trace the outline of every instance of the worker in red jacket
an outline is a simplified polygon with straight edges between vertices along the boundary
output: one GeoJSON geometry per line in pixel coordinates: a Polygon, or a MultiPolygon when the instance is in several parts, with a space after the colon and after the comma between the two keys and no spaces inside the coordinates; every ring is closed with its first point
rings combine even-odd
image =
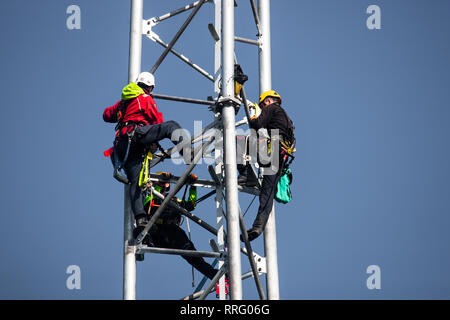
{"type": "MultiPolygon", "coordinates": [[[[148,72],[142,72],[136,81],[129,84],[123,89],[121,100],[114,105],[105,109],[103,115],[104,122],[117,123],[112,157],[115,170],[118,161],[125,172],[127,177],[123,180],[117,179],[123,182],[130,184],[129,193],[131,207],[135,217],[137,226],[142,227],[147,223],[143,194],[139,186],[139,175],[142,168],[144,157],[150,149],[159,141],[166,138],[171,139],[172,133],[176,130],[181,128],[177,122],[173,121],[164,122],[162,113],[158,111],[155,101],[150,95],[155,85],[155,80],[153,75],[148,72]]],[[[182,136],[178,141],[174,141],[175,145],[182,141],[182,136]]]]}

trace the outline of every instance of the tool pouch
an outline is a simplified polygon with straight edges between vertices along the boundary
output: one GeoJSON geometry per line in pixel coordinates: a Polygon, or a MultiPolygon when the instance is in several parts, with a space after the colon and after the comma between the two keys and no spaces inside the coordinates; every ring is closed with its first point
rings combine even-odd
{"type": "Polygon", "coordinates": [[[290,168],[287,168],[283,169],[282,174],[277,185],[277,191],[275,197],[275,199],[277,202],[286,204],[292,200],[292,196],[290,188],[290,184],[292,183],[293,175],[292,177],[292,172],[290,168]]]}

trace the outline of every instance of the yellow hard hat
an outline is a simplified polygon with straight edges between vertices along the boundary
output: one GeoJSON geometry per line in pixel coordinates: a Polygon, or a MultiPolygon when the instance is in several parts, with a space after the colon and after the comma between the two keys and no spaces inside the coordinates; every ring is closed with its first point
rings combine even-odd
{"type": "Polygon", "coordinates": [[[259,105],[260,104],[268,97],[274,97],[280,99],[280,104],[282,100],[281,96],[275,91],[273,90],[268,90],[261,94],[259,101],[259,105]]]}

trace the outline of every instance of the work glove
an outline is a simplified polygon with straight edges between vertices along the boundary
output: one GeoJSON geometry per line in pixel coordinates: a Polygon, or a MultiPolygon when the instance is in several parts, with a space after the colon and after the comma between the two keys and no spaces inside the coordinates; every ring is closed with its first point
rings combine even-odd
{"type": "Polygon", "coordinates": [[[260,108],[259,107],[256,103],[252,103],[249,107],[250,119],[253,120],[257,118],[261,112],[260,108]]]}

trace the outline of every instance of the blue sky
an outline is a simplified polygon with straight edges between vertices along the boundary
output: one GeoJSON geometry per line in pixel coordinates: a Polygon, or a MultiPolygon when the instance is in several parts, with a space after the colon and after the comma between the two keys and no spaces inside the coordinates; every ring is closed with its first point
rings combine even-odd
{"type": "MultiPolygon", "coordinates": [[[[283,104],[296,124],[297,156],[294,164],[293,200],[289,205],[276,205],[280,280],[281,299],[450,299],[449,210],[450,155],[448,151],[449,119],[448,87],[450,74],[447,13],[450,8],[449,1],[380,1],[283,0],[272,2],[272,85],[283,96],[283,104]],[[381,31],[366,28],[367,7],[373,3],[381,8],[381,31]],[[366,267],[377,264],[381,270],[381,290],[368,290],[366,267]]],[[[128,73],[129,1],[84,0],[62,1],[28,1],[0,2],[2,48],[0,52],[3,131],[0,240],[1,244],[0,299],[122,299],[123,187],[112,178],[111,164],[101,153],[112,144],[113,126],[102,122],[102,110],[118,101],[128,73]],[[65,270],[70,264],[81,267],[81,290],[67,290],[65,270]],[[81,8],[81,30],[68,30],[66,8],[73,3],[81,8]]],[[[191,267],[178,256],[149,255],[137,265],[137,299],[177,299],[191,293],[191,267]]],[[[155,74],[158,93],[204,99],[213,93],[212,84],[170,54],[155,74]]],[[[174,48],[213,73],[213,41],[206,26],[214,20],[213,5],[206,3],[174,48]]],[[[156,101],[166,120],[175,120],[192,132],[195,120],[210,123],[212,116],[206,107],[165,101],[156,101]]],[[[237,42],[235,54],[249,77],[246,87],[248,97],[255,101],[258,95],[257,48],[237,42]]],[[[237,1],[235,31],[238,36],[255,38],[256,31],[248,1],[237,1]]],[[[144,18],[158,16],[187,4],[185,0],[159,1],[145,0],[144,18]]],[[[161,23],[154,30],[168,43],[188,15],[183,14],[161,23]]],[[[144,37],[142,70],[149,70],[163,49],[144,37]]],[[[199,250],[209,250],[210,234],[191,223],[193,241],[199,250]]],[[[210,200],[202,203],[195,213],[211,223],[215,221],[214,202],[210,200]]],[[[257,299],[253,281],[247,279],[243,284],[244,299],[257,299]]],[[[165,163],[163,169],[180,175],[184,167],[165,163]]],[[[255,203],[246,215],[246,224],[251,225],[257,208],[255,203]]],[[[204,164],[194,171],[202,178],[209,177],[204,164]]],[[[254,241],[255,250],[263,255],[263,238],[254,241]]],[[[253,197],[240,195],[241,206],[245,209],[253,197]]],[[[249,270],[248,262],[243,259],[243,272],[249,270]]],[[[245,116],[241,110],[236,119],[245,116]]],[[[196,273],[196,284],[202,278],[196,273]]]]}

